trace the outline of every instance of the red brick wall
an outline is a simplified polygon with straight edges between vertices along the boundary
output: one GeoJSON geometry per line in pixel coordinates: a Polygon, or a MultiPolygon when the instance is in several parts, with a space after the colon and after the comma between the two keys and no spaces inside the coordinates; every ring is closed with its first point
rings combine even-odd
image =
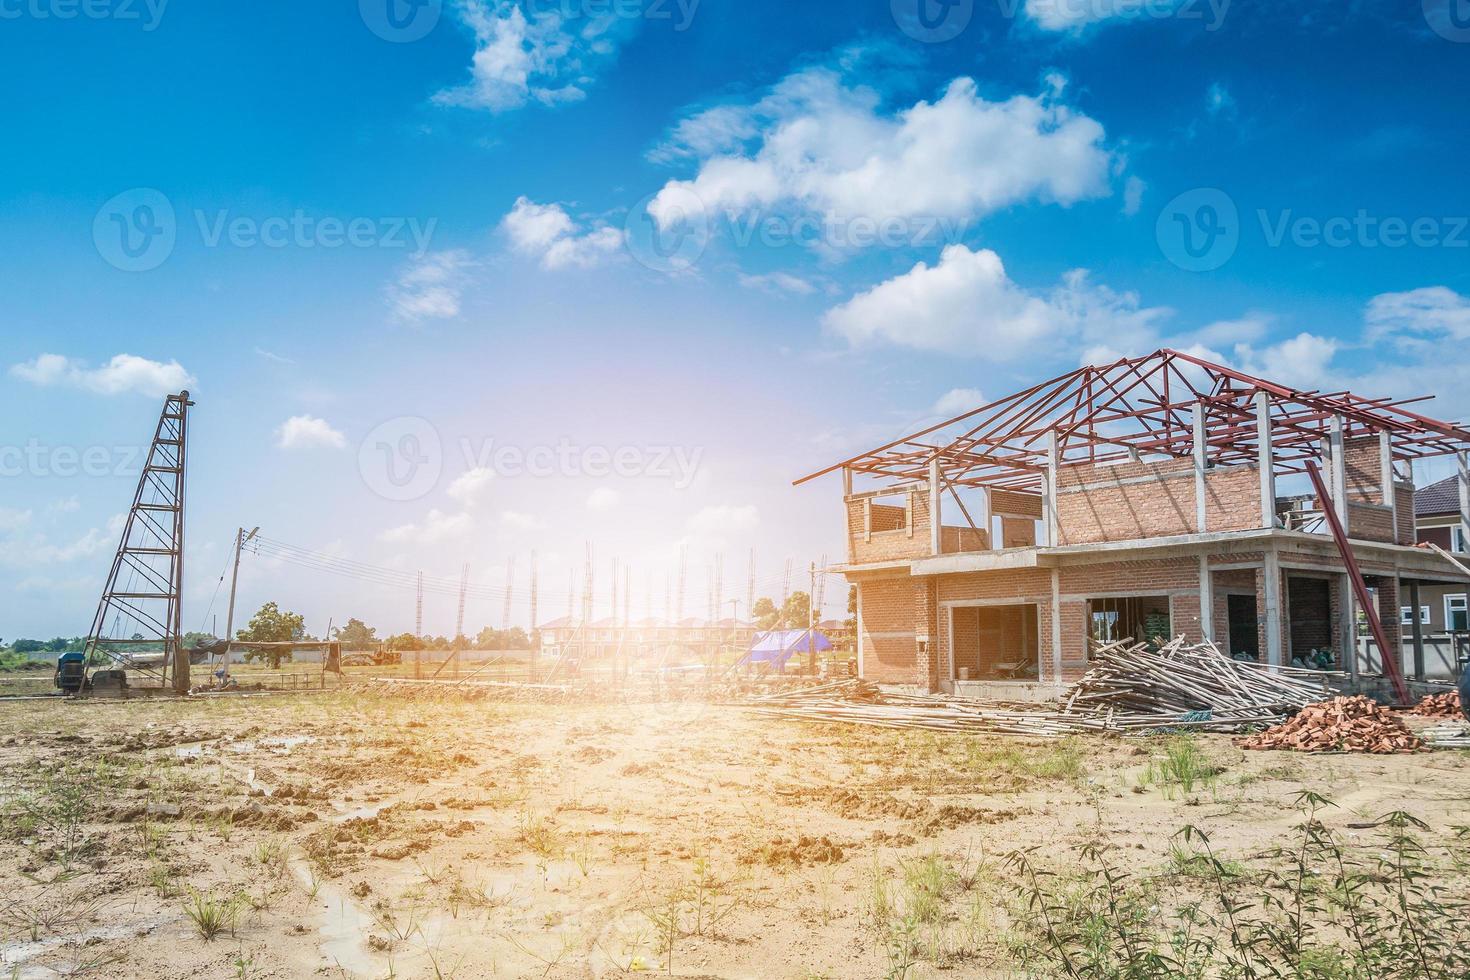
{"type": "Polygon", "coordinates": [[[991,490],[991,509],[994,514],[1018,517],[1028,517],[1038,521],[1044,516],[1041,497],[1036,494],[1002,490],[991,490]]]}
{"type": "MultiPolygon", "coordinates": [[[[1034,604],[1039,614],[1038,635],[1038,657],[1041,680],[1052,680],[1051,572],[1046,569],[1033,568],[940,576],[937,581],[939,603],[986,600],[1034,604]]],[[[947,663],[950,653],[947,629],[940,631],[942,663],[947,663]]],[[[1080,615],[1077,629],[1082,629],[1080,615]]]]}
{"type": "Polygon", "coordinates": [[[1071,544],[1123,540],[1154,536],[1191,533],[1196,527],[1195,498],[1192,461],[1187,459],[1123,464],[1100,468],[1090,464],[1076,464],[1059,467],[1057,511],[1061,544],[1071,544]],[[1143,479],[1148,482],[1124,482],[1143,479]]]}
{"type": "Polygon", "coordinates": [[[1029,547],[1036,544],[1036,524],[1031,520],[1008,517],[1001,517],[1003,547],[1007,548],[1022,547],[1029,547]]]}
{"type": "MultiPolygon", "coordinates": [[[[1062,543],[1073,544],[1195,533],[1198,529],[1193,460],[1184,459],[1159,462],[1128,463],[1105,467],[1078,463],[1060,468],[1058,475],[1059,492],[1058,511],[1062,543]]],[[[1258,468],[1244,465],[1212,468],[1205,473],[1206,529],[1212,531],[1249,529],[1261,526],[1258,468]]]]}
{"type": "MultiPolygon", "coordinates": [[[[1414,504],[1414,487],[1410,484],[1397,482],[1395,489],[1397,528],[1397,543],[1405,545],[1412,545],[1416,543],[1416,534],[1414,504]]],[[[1448,539],[1443,545],[1448,548],[1448,539]]]]}
{"type": "Polygon", "coordinates": [[[1377,434],[1344,440],[1344,463],[1348,501],[1381,501],[1381,487],[1382,481],[1380,444],[1377,434]]]}
{"type": "Polygon", "coordinates": [[[916,655],[913,580],[905,578],[862,581],[858,583],[861,599],[864,658],[864,677],[878,683],[905,684],[913,683],[916,675],[916,655]]]}
{"type": "Polygon", "coordinates": [[[1394,518],[1390,509],[1384,506],[1358,502],[1350,502],[1348,506],[1349,520],[1349,537],[1368,541],[1393,542],[1395,538],[1394,518]]]}
{"type": "Polygon", "coordinates": [[[1259,467],[1251,465],[1212,468],[1205,473],[1207,531],[1242,530],[1262,527],[1259,467]]]}

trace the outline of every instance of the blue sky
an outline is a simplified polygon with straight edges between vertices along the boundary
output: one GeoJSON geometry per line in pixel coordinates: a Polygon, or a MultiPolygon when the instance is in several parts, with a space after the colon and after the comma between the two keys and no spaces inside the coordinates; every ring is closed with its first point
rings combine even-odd
{"type": "MultiPolygon", "coordinates": [[[[0,157],[0,318],[0,637],[85,632],[136,474],[127,451],[149,433],[164,390],[187,384],[195,394],[186,627],[206,626],[234,527],[261,525],[273,540],[373,565],[505,587],[507,558],[517,556],[512,620],[526,622],[529,552],[538,551],[542,613],[561,614],[591,542],[601,612],[615,561],[632,587],[632,611],[660,613],[687,554],[686,614],[704,615],[712,565],[723,555],[723,599],[744,598],[750,548],[761,593],[780,592],[787,557],[799,568],[844,549],[836,485],[791,488],[789,480],[969,404],[1105,356],[1180,345],[1303,387],[1442,396],[1431,411],[1453,420],[1470,414],[1460,352],[1470,334],[1470,196],[1462,176],[1470,135],[1459,122],[1470,68],[1470,27],[1445,3],[1261,4],[1110,0],[922,0],[843,3],[662,0],[204,5],[118,0],[23,0],[0,9],[7,153],[0,157]],[[381,477],[405,435],[440,444],[410,499],[381,477]]],[[[363,617],[387,632],[413,628],[413,595],[260,557],[246,557],[241,607],[276,598],[323,631],[329,618],[363,617]]],[[[424,628],[452,632],[454,598],[431,595],[424,628]]],[[[499,624],[499,602],[476,600],[466,625],[499,624]]]]}

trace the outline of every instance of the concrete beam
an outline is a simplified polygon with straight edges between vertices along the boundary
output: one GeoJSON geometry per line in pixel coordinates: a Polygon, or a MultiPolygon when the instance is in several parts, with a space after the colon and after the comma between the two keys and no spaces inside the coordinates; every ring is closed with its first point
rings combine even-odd
{"type": "Polygon", "coordinates": [[[1058,569],[1053,568],[1051,574],[1051,598],[1053,649],[1052,654],[1052,683],[1061,683],[1063,657],[1062,653],[1063,633],[1061,621],[1061,604],[1060,573],[1058,569]]]}

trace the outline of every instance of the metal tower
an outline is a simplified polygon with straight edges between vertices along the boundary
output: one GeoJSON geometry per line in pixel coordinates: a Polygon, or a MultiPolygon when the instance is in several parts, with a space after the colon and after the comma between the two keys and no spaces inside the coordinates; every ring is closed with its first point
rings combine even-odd
{"type": "Polygon", "coordinates": [[[462,567],[462,571],[459,588],[456,627],[454,636],[455,640],[464,635],[464,622],[466,607],[466,593],[468,584],[469,566],[467,562],[462,567]]]}
{"type": "MultiPolygon", "coordinates": [[[[88,665],[103,655],[125,668],[152,674],[165,687],[175,658],[182,647],[181,604],[184,559],[186,470],[188,411],[193,404],[187,391],[166,398],[115,556],[108,575],[86,645],[88,665]],[[162,661],[146,652],[161,648],[162,661]]],[[[187,688],[187,670],[174,682],[187,688]]]]}

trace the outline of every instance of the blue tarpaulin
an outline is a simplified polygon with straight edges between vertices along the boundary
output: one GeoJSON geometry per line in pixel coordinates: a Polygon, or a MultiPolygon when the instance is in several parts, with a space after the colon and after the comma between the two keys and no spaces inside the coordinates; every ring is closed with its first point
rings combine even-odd
{"type": "Polygon", "coordinates": [[[833,649],[831,642],[822,632],[815,630],[771,630],[757,634],[741,663],[769,663],[781,670],[791,657],[812,651],[825,652],[833,649]]]}

